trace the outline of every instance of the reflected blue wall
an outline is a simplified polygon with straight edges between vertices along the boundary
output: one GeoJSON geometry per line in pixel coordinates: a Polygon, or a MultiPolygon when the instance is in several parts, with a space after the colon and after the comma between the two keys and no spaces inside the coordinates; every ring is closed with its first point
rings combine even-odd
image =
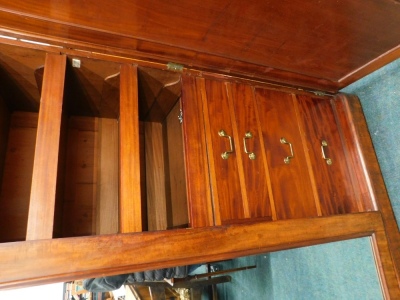
{"type": "Polygon", "coordinates": [[[374,300],[383,299],[372,253],[370,239],[368,238],[361,238],[352,240],[296,249],[287,251],[282,251],[270,254],[271,269],[273,286],[273,299],[278,300],[311,299],[336,300],[341,299],[352,300],[366,299],[374,300]]]}

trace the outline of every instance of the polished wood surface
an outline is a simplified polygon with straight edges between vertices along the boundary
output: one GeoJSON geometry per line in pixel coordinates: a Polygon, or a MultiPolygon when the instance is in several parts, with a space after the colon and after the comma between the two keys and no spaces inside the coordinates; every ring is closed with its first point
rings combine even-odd
{"type": "Polygon", "coordinates": [[[239,176],[242,176],[242,194],[244,199],[243,204],[247,218],[254,218],[271,217],[275,212],[272,213],[271,202],[272,193],[270,194],[271,185],[267,171],[266,157],[264,156],[265,150],[262,146],[262,136],[259,119],[257,116],[253,89],[250,85],[236,84],[227,84],[227,88],[229,100],[229,106],[233,123],[234,137],[237,142],[237,152],[240,171],[239,176]],[[248,152],[253,152],[256,159],[251,159],[249,154],[245,153],[245,147],[248,152]],[[245,134],[250,132],[253,137],[245,139],[245,134]]]}
{"type": "MultiPolygon", "coordinates": [[[[356,194],[358,205],[362,207],[364,211],[378,210],[377,201],[379,201],[372,186],[371,178],[367,175],[368,173],[365,165],[366,163],[363,152],[365,151],[374,158],[368,149],[373,149],[371,141],[368,142],[369,133],[365,119],[363,115],[360,102],[357,97],[352,97],[348,98],[341,96],[336,96],[333,101],[336,115],[336,119],[340,122],[341,126],[340,133],[349,166],[349,169],[354,170],[350,174],[354,190],[356,194]],[[360,135],[367,139],[361,144],[358,140],[360,135]],[[349,108],[354,107],[354,112],[349,108]]],[[[376,159],[371,158],[372,165],[377,164],[376,159]]]]}
{"type": "Polygon", "coordinates": [[[269,168],[273,195],[275,204],[277,219],[281,219],[311,217],[318,215],[316,204],[317,200],[314,197],[311,180],[303,147],[303,142],[300,131],[298,126],[293,97],[291,94],[270,90],[257,88],[255,94],[260,120],[265,149],[267,154],[267,160],[269,168]],[[281,138],[285,138],[287,142],[291,143],[294,156],[287,165],[284,161],[284,158],[291,156],[290,145],[281,143],[281,138]]]}
{"type": "MultiPolygon", "coordinates": [[[[0,264],[4,266],[15,266],[4,268],[0,274],[0,284],[2,288],[49,282],[73,280],[77,278],[85,278],[182,265],[214,261],[284,249],[370,235],[376,231],[384,245],[386,241],[381,218],[380,213],[360,213],[362,214],[271,222],[263,222],[245,225],[235,225],[205,228],[172,230],[164,232],[138,233],[119,235],[107,235],[95,237],[72,238],[0,244],[0,264]],[[37,270],[37,264],[42,267],[37,270]],[[24,251],[24,256],[19,255],[24,251]],[[35,264],[30,263],[35,260],[35,264]]],[[[400,296],[400,292],[389,261],[384,261],[384,273],[393,300],[400,296]]],[[[384,257],[386,253],[380,252],[384,257]]]]}
{"type": "Polygon", "coordinates": [[[219,225],[231,220],[245,219],[246,215],[241,185],[238,168],[238,151],[240,151],[240,146],[234,138],[233,131],[233,121],[229,109],[228,97],[226,89],[226,83],[222,81],[210,80],[205,80],[202,93],[203,99],[204,115],[206,128],[207,146],[209,150],[209,156],[211,168],[212,192],[214,206],[218,206],[218,212],[219,216],[216,215],[216,220],[220,219],[221,223],[216,223],[219,225]],[[226,159],[222,158],[221,154],[232,151],[226,159]],[[227,136],[222,136],[218,133],[223,130],[227,136]]]}
{"type": "Polygon", "coordinates": [[[120,106],[119,131],[120,135],[119,142],[120,187],[119,192],[119,228],[121,233],[142,231],[141,177],[140,168],[139,124],[137,67],[132,65],[125,64],[121,66],[120,91],[120,106]]]}
{"type": "Polygon", "coordinates": [[[342,142],[339,132],[339,126],[335,119],[334,108],[332,107],[330,99],[323,99],[313,98],[309,96],[300,95],[297,102],[299,107],[300,123],[305,133],[307,147],[309,151],[311,167],[316,184],[322,215],[350,213],[358,212],[363,210],[363,206],[358,207],[358,198],[355,194],[345,153],[343,149],[342,142]],[[331,158],[332,164],[328,165],[322,156],[322,147],[326,157],[331,158]],[[327,146],[322,146],[322,141],[327,141],[327,146]]]}
{"type": "Polygon", "coordinates": [[[374,206],[382,213],[383,222],[385,226],[387,238],[389,245],[389,251],[394,264],[398,282],[400,282],[400,232],[382,176],[378,161],[374,151],[371,138],[359,99],[354,95],[348,95],[340,94],[337,98],[337,102],[343,105],[343,112],[352,124],[351,129],[354,139],[354,147],[352,155],[355,156],[358,154],[358,164],[353,164],[353,167],[362,169],[368,176],[359,179],[361,188],[363,189],[364,203],[366,210],[371,209],[371,207],[365,199],[369,197],[374,197],[373,202],[374,206]],[[374,192],[367,192],[371,190],[374,192]]]}
{"type": "Polygon", "coordinates": [[[240,74],[280,82],[329,90],[336,90],[365,74],[364,70],[372,71],[390,59],[395,59],[399,54],[400,32],[392,29],[400,26],[400,9],[396,1],[386,0],[374,1],[350,0],[339,4],[333,0],[321,2],[313,1],[306,3],[299,1],[288,3],[277,0],[266,2],[254,0],[245,2],[236,0],[200,1],[180,2],[173,5],[159,1],[121,1],[116,5],[107,1],[96,1],[92,0],[74,4],[69,1],[59,1],[47,0],[38,5],[36,1],[13,1],[3,0],[0,4],[1,31],[10,35],[20,34],[24,36],[76,48],[95,47],[111,53],[124,52],[136,56],[176,62],[190,66],[195,64],[203,68],[234,74],[240,74]]]}
{"type": "MultiPolygon", "coordinates": [[[[118,169],[128,182],[121,179],[118,188],[126,189],[123,213],[130,220],[121,222],[126,225],[133,220],[146,230],[144,173],[151,171],[144,162],[146,132],[144,123],[155,121],[164,128],[158,131],[159,141],[153,149],[165,155],[164,164],[165,182],[173,183],[170,164],[181,157],[185,167],[190,229],[132,233],[130,229],[121,229],[127,233],[85,237],[65,238],[60,232],[60,220],[66,212],[59,203],[54,212],[54,239],[9,243],[9,241],[24,240],[16,234],[0,241],[0,264],[5,266],[0,275],[0,287],[12,287],[170,266],[211,261],[362,236],[371,236],[378,271],[387,298],[398,299],[399,288],[394,266],[398,269],[398,231],[361,111],[356,99],[339,96],[330,101],[328,96],[315,96],[305,91],[269,85],[251,80],[185,69],[182,74],[164,70],[166,65],[115,56],[70,49],[65,49],[67,61],[65,82],[64,113],[57,129],[61,130],[56,192],[56,199],[66,191],[65,181],[69,175],[62,172],[68,164],[68,147],[74,148],[84,156],[87,152],[81,143],[68,145],[68,120],[84,119],[93,123],[95,130],[91,133],[95,150],[86,161],[93,161],[93,170],[86,169],[88,175],[97,179],[91,183],[96,196],[88,197],[94,207],[84,212],[93,220],[88,224],[91,235],[96,228],[100,178],[109,170],[100,155],[114,156],[117,150],[120,155],[118,169]],[[317,170],[312,167],[313,155],[320,160],[321,150],[310,139],[332,129],[328,135],[336,140],[340,136],[354,194],[349,203],[342,202],[344,195],[319,202],[317,170]],[[212,126],[227,121],[232,131],[236,159],[234,168],[237,172],[233,185],[240,194],[240,202],[220,198],[214,201],[213,196],[230,196],[226,189],[217,190],[221,165],[216,164],[216,149],[223,141],[224,151],[230,146],[228,140],[214,141],[212,126]],[[253,167],[244,153],[242,131],[257,126],[255,138],[246,141],[249,149],[255,149],[262,162],[253,167]],[[120,144],[116,149],[109,134],[100,131],[103,119],[119,125],[120,144]],[[168,115],[180,95],[180,79],[182,75],[182,95],[183,125],[177,124],[175,109],[168,115]],[[295,148],[295,156],[289,165],[284,165],[283,158],[290,153],[289,146],[279,143],[282,130],[295,148]],[[171,153],[177,146],[182,125],[184,154],[176,153],[176,158],[172,158],[171,153]],[[71,67],[74,57],[81,57],[81,68],[71,67]],[[252,198],[262,184],[263,199],[252,198]],[[138,204],[139,220],[128,206],[138,204]],[[147,71],[131,63],[155,67],[147,71]],[[324,106],[319,102],[327,100],[332,106],[324,106]],[[317,116],[321,113],[328,116],[326,121],[317,116]],[[268,173],[258,176],[252,171],[268,173]],[[356,207],[361,212],[349,213],[356,207]],[[167,136],[170,127],[173,138],[167,136]],[[159,110],[152,116],[152,109],[159,110]],[[288,171],[295,164],[295,171],[288,171]],[[102,141],[110,144],[101,146],[102,141]],[[249,222],[241,225],[232,223],[249,222]]],[[[39,88],[47,88],[46,69],[40,66],[29,66],[29,59],[23,59],[24,52],[16,51],[15,57],[9,50],[7,61],[11,63],[13,59],[22,62],[2,73],[3,78],[19,78],[12,91],[23,90],[25,76],[39,88]]],[[[7,125],[8,119],[29,128],[34,134],[36,125],[26,112],[15,112],[9,105],[14,102],[29,111],[27,102],[12,98],[3,99],[3,140],[13,135],[13,124],[7,125]]],[[[25,54],[32,55],[32,49],[41,49],[60,56],[54,47],[29,45],[25,54]]],[[[26,143],[23,134],[8,140],[7,149],[26,143]]],[[[3,164],[17,165],[12,148],[1,159],[3,164]]],[[[11,217],[15,206],[1,206],[0,216],[11,217]]],[[[14,180],[8,171],[3,174],[2,195],[5,180],[14,180]]],[[[29,201],[28,196],[18,208],[23,214],[29,201]]],[[[324,182],[321,187],[326,193],[336,190],[324,182]]],[[[329,180],[343,180],[338,174],[328,174],[329,180]]],[[[28,137],[25,152],[36,142],[28,137]]],[[[17,225],[21,227],[28,217],[26,212],[17,225]]],[[[24,189],[30,191],[29,178],[25,178],[24,189]]],[[[173,189],[167,185],[165,190],[166,198],[173,189]]],[[[19,41],[13,41],[8,44],[25,45],[19,41]]],[[[330,155],[332,150],[330,145],[326,150],[330,155]]],[[[0,93],[0,99],[8,94],[0,93]]],[[[156,190],[162,183],[153,186],[156,190]]],[[[185,194],[184,188],[178,190],[185,194]]]]}
{"type": "Polygon", "coordinates": [[[182,109],[184,118],[183,127],[184,151],[186,166],[186,181],[188,200],[189,220],[191,227],[197,227],[210,226],[214,225],[213,211],[216,209],[212,206],[210,184],[210,175],[208,169],[208,163],[206,139],[205,133],[203,111],[203,105],[201,91],[201,83],[194,76],[182,75],[182,109]]]}
{"type": "Polygon", "coordinates": [[[57,173],[62,112],[64,89],[64,84],[66,65],[66,55],[47,54],[45,64],[44,80],[41,95],[41,102],[38,119],[38,123],[36,143],[32,177],[31,193],[29,206],[29,210],[26,240],[44,239],[48,239],[53,237],[53,227],[57,177],[52,175],[57,173]]]}

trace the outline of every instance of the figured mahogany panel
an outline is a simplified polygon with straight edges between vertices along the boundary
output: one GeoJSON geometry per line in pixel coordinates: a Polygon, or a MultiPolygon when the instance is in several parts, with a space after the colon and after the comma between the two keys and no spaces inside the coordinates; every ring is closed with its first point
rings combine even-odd
{"type": "Polygon", "coordinates": [[[238,161],[238,152],[241,151],[239,140],[235,139],[229,107],[227,88],[227,84],[223,81],[204,79],[204,89],[203,102],[205,115],[207,142],[211,167],[211,177],[213,186],[212,191],[214,205],[219,207],[219,215],[216,219],[220,219],[222,224],[228,221],[242,219],[246,217],[243,197],[241,184],[239,176],[238,161]],[[226,154],[224,158],[222,156],[226,154]]]}
{"type": "Polygon", "coordinates": [[[173,5],[155,0],[147,1],[122,1],[116,5],[112,2],[91,0],[80,4],[63,0],[54,5],[54,0],[45,0],[39,6],[36,1],[4,1],[0,6],[2,23],[5,29],[34,35],[57,41],[64,44],[72,40],[82,43],[96,44],[108,49],[113,46],[137,53],[141,57],[146,54],[158,59],[162,58],[190,64],[197,60],[203,66],[224,70],[220,62],[225,59],[227,63],[225,70],[246,73],[252,66],[259,67],[257,72],[267,76],[271,73],[279,78],[279,72],[286,72],[284,81],[311,79],[314,85],[324,85],[328,82],[340,85],[339,81],[362,68],[367,68],[369,64],[399,46],[400,32],[391,29],[400,27],[400,9],[395,1],[388,0],[374,1],[353,0],[340,4],[333,0],[318,2],[291,1],[290,5],[284,1],[231,0],[181,1],[173,5]]]}
{"type": "Polygon", "coordinates": [[[313,98],[307,95],[297,95],[300,119],[303,128],[311,162],[312,169],[320,203],[321,209],[323,215],[350,213],[361,211],[363,207],[358,207],[358,198],[355,194],[352,180],[346,154],[343,148],[338,126],[336,122],[333,108],[329,99],[323,99],[313,98]],[[323,158],[322,151],[324,152],[326,159],[323,158]],[[322,146],[324,140],[327,145],[322,146]]]}
{"type": "Polygon", "coordinates": [[[264,144],[266,150],[272,188],[276,211],[277,219],[301,218],[308,217],[317,216],[317,211],[308,168],[296,116],[294,104],[291,94],[272,90],[257,88],[255,94],[260,120],[264,144]],[[292,156],[290,145],[281,143],[282,137],[291,144],[294,157],[289,159],[290,161],[287,165],[283,159],[292,156]]]}
{"type": "Polygon", "coordinates": [[[246,209],[248,212],[247,218],[272,217],[269,192],[270,182],[267,172],[267,167],[261,140],[262,134],[256,112],[253,88],[252,86],[243,84],[227,84],[229,99],[229,104],[234,112],[233,118],[235,131],[237,131],[237,135],[235,136],[237,155],[241,157],[241,161],[244,186],[242,194],[247,197],[244,205],[247,205],[246,209]],[[251,133],[251,137],[246,137],[246,133],[251,133]],[[245,152],[245,146],[247,152],[252,152],[254,156],[245,152]]]}
{"type": "Polygon", "coordinates": [[[203,108],[201,92],[201,86],[197,85],[196,78],[188,75],[182,75],[182,96],[183,126],[184,152],[186,168],[186,179],[187,193],[190,227],[201,227],[214,225],[213,208],[211,200],[210,183],[210,177],[209,173],[205,129],[204,125],[203,108]]]}

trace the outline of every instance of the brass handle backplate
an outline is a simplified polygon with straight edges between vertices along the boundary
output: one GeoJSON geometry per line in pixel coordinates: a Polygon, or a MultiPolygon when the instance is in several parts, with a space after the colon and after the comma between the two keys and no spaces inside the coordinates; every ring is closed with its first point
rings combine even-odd
{"type": "Polygon", "coordinates": [[[332,165],[333,162],[331,158],[327,157],[326,156],[324,149],[324,147],[327,147],[328,145],[327,141],[323,140],[321,143],[321,147],[322,157],[328,165],[332,165]]]}
{"type": "Polygon", "coordinates": [[[248,155],[251,160],[255,160],[256,158],[256,157],[255,153],[247,150],[246,141],[248,139],[252,138],[253,136],[251,132],[246,132],[244,138],[243,137],[244,151],[247,155],[248,153],[248,155]]]}
{"type": "Polygon", "coordinates": [[[226,152],[221,153],[221,157],[224,159],[228,159],[230,154],[234,152],[233,145],[232,137],[225,132],[224,130],[221,130],[218,132],[219,136],[228,138],[229,139],[230,149],[229,151],[224,151],[226,152]]]}
{"type": "Polygon", "coordinates": [[[284,158],[284,162],[285,164],[289,164],[290,163],[290,159],[293,159],[294,157],[294,153],[293,148],[291,143],[286,140],[286,139],[282,137],[280,140],[280,141],[282,144],[286,144],[290,146],[289,147],[291,155],[284,158]]]}

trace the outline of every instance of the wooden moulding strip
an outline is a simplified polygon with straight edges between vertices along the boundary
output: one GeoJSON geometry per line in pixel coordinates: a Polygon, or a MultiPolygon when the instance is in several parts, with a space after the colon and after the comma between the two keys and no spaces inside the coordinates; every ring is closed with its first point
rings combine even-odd
{"type": "Polygon", "coordinates": [[[383,296],[384,294],[384,299],[400,299],[400,283],[398,279],[398,275],[396,267],[397,261],[393,258],[392,251],[389,239],[382,214],[381,215],[380,225],[376,229],[374,233],[371,237],[371,244],[375,260],[377,271],[381,285],[383,296]]]}
{"type": "Polygon", "coordinates": [[[397,277],[400,285],[400,232],[385,185],[377,158],[367,126],[360,102],[357,96],[340,94],[337,98],[342,101],[343,106],[350,124],[353,124],[352,128],[353,134],[355,138],[356,150],[360,159],[362,171],[366,178],[366,183],[371,199],[377,207],[377,209],[381,212],[385,229],[389,244],[389,248],[396,268],[397,277]]]}
{"type": "MultiPolygon", "coordinates": [[[[229,259],[246,255],[251,255],[360,237],[370,236],[382,229],[382,220],[379,212],[362,213],[303,219],[298,219],[235,225],[137,233],[70,238],[0,244],[0,264],[2,268],[0,275],[0,288],[9,288],[94,277],[127,273],[132,272],[229,259]]],[[[387,282],[397,281],[393,274],[389,258],[386,262],[384,275],[387,282]]],[[[389,285],[393,292],[393,299],[399,299],[400,293],[393,285],[389,285]]],[[[385,236],[379,236],[385,240],[385,236]]]]}
{"type": "Polygon", "coordinates": [[[32,180],[26,240],[51,239],[53,232],[54,215],[58,160],[63,100],[65,72],[66,68],[66,55],[47,54],[45,62],[44,74],[38,123],[32,180]]]}
{"type": "Polygon", "coordinates": [[[120,153],[119,163],[120,169],[120,181],[119,218],[120,222],[119,227],[121,233],[136,232],[142,231],[141,187],[140,164],[139,129],[138,100],[138,92],[137,67],[130,64],[123,64],[121,67],[120,80],[120,117],[119,121],[120,139],[120,145],[119,149],[120,153]]]}

